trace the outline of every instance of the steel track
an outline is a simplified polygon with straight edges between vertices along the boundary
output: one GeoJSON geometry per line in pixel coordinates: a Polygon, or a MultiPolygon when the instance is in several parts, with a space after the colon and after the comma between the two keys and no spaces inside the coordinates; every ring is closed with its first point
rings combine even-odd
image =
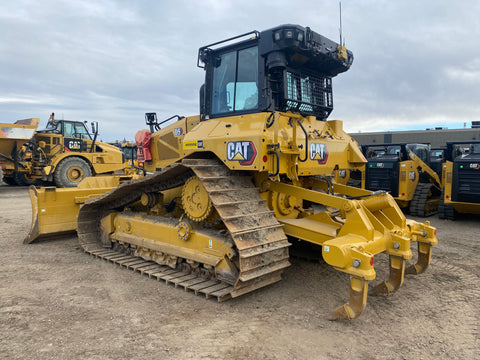
{"type": "Polygon", "coordinates": [[[410,204],[409,209],[410,214],[414,216],[427,217],[436,214],[438,211],[438,206],[432,206],[432,204],[437,201],[431,197],[430,194],[433,188],[433,184],[427,183],[418,183],[413,197],[410,204]]]}
{"type": "Polygon", "coordinates": [[[147,261],[136,256],[133,256],[120,252],[103,248],[84,250],[93,256],[110,262],[142,274],[155,279],[164,281],[168,284],[172,284],[176,287],[183,287],[185,291],[192,290],[196,295],[200,294],[204,294],[207,299],[212,297],[216,298],[219,302],[227,300],[231,297],[233,286],[216,280],[210,280],[196,274],[188,273],[175,269],[173,269],[168,266],[160,265],[152,261],[147,261]]]}
{"type": "Polygon", "coordinates": [[[215,297],[220,301],[241,295],[281,280],[282,270],[290,265],[288,258],[288,242],[282,228],[259,194],[258,189],[254,187],[251,177],[239,172],[232,172],[217,160],[194,159],[171,165],[162,171],[141,179],[127,182],[98,197],[86,201],[78,215],[78,231],[79,241],[85,252],[124,267],[173,284],[195,292],[205,294],[207,298],[215,297]],[[110,241],[102,238],[98,220],[110,212],[122,210],[126,206],[138,200],[144,192],[164,191],[181,185],[194,174],[201,180],[215,208],[230,234],[238,252],[238,278],[233,286],[215,279],[207,280],[200,276],[188,273],[136,257],[112,250],[110,241]]]}

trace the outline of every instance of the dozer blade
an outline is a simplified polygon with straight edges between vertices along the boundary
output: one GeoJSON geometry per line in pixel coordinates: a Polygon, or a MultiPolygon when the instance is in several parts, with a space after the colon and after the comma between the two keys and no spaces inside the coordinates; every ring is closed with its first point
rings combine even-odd
{"type": "Polygon", "coordinates": [[[32,208],[32,221],[30,230],[23,242],[27,244],[41,239],[54,237],[75,232],[77,228],[77,217],[80,207],[86,199],[98,196],[105,193],[118,184],[123,177],[111,177],[91,178],[87,178],[76,188],[58,188],[52,187],[38,188],[30,185],[29,192],[32,208]]]}

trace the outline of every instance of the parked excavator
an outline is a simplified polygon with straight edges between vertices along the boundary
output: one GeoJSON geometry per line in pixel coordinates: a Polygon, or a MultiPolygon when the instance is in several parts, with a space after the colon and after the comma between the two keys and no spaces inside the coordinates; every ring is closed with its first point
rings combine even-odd
{"type": "Polygon", "coordinates": [[[151,129],[136,135],[145,169],[150,174],[144,177],[110,177],[85,179],[76,189],[30,188],[34,222],[25,243],[67,231],[76,231],[84,251],[95,256],[221,301],[238,296],[279,281],[282,273],[289,265],[289,239],[313,246],[328,264],[350,276],[350,300],[333,311],[340,319],[353,319],[360,315],[366,304],[369,283],[375,279],[374,256],[381,253],[389,255],[390,273],[388,279],[371,288],[372,293],[390,294],[402,285],[405,274],[421,274],[429,265],[433,246],[437,244],[436,229],[428,224],[407,220],[393,198],[383,190],[375,192],[335,183],[335,173],[343,169],[364,171],[366,161],[357,144],[343,129],[341,120],[326,121],[333,108],[332,78],[350,68],[354,55],[342,45],[338,44],[307,28],[297,25],[283,25],[260,32],[254,31],[199,48],[197,65],[205,70],[205,82],[200,91],[200,115],[188,117],[176,116],[176,122],[162,125],[151,112],[145,117],[151,129]],[[418,255],[414,264],[406,265],[412,257],[411,244],[418,243],[418,255]]]}
{"type": "Polygon", "coordinates": [[[408,211],[410,215],[422,217],[430,216],[437,213],[442,187],[440,176],[431,166],[431,149],[429,144],[403,143],[388,143],[384,144],[374,144],[362,145],[362,152],[366,156],[368,163],[365,174],[365,188],[374,191],[382,190],[390,192],[400,207],[408,211]]]}

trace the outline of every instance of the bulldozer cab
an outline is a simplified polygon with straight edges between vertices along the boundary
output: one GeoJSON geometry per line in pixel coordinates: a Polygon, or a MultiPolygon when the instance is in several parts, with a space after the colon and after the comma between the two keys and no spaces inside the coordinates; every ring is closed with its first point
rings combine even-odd
{"type": "Polygon", "coordinates": [[[199,48],[197,65],[206,71],[205,83],[200,90],[200,112],[202,120],[213,118],[269,111],[294,112],[306,115],[316,116],[318,120],[325,120],[333,109],[332,86],[332,77],[348,70],[353,61],[353,54],[345,48],[311,30],[297,25],[283,25],[261,32],[255,31],[199,48]],[[242,38],[246,40],[228,44],[242,38]]]}

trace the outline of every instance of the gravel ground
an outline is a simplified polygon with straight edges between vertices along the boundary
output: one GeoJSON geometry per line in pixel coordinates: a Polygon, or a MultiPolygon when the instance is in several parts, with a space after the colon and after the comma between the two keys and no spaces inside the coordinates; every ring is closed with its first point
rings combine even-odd
{"type": "MultiPolygon", "coordinates": [[[[369,297],[367,307],[360,317],[352,321],[331,321],[330,311],[348,300],[348,277],[323,263],[292,259],[292,266],[285,271],[281,282],[223,303],[201,297],[84,254],[77,243],[76,236],[28,245],[22,243],[32,220],[27,188],[0,186],[0,245],[4,254],[0,263],[0,359],[347,359],[478,359],[480,352],[479,332],[480,316],[480,260],[479,249],[480,216],[465,216],[455,222],[434,217],[428,219],[438,230],[439,245],[434,248],[431,267],[421,276],[407,276],[403,287],[393,295],[369,297]]],[[[375,283],[386,276],[387,257],[380,255],[376,258],[377,276],[375,283]]]]}

